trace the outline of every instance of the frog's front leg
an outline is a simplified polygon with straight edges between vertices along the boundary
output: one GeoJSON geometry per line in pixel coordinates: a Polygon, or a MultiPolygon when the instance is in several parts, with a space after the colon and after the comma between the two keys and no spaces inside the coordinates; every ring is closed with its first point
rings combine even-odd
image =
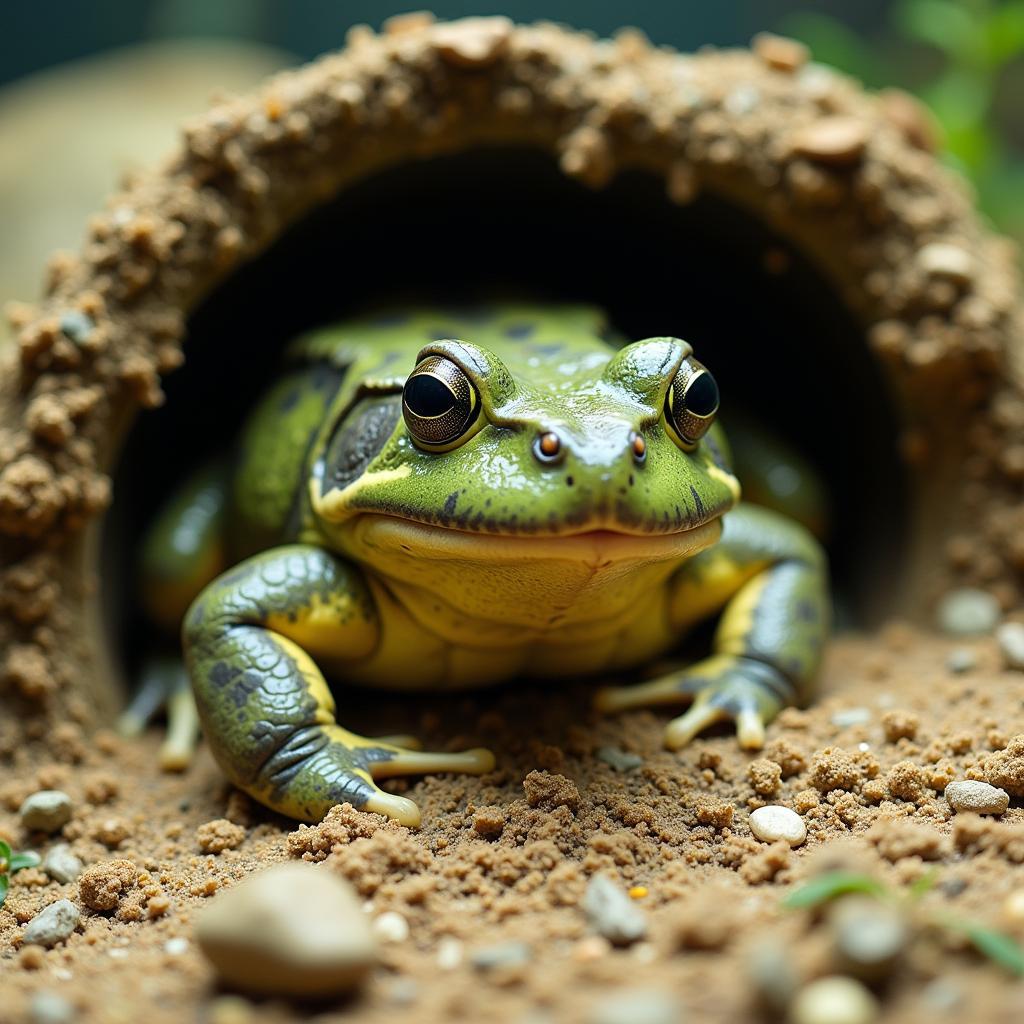
{"type": "Polygon", "coordinates": [[[693,701],[689,710],[666,726],[665,743],[671,749],[680,748],[711,723],[730,718],[735,720],[741,746],[753,749],[763,746],[765,726],[783,706],[809,696],[820,662],[830,617],[827,569],[823,551],[806,530],[772,511],[742,504],[725,517],[722,541],[686,564],[671,581],[670,614],[673,627],[682,630],[723,608],[710,657],[688,668],[636,686],[604,689],[597,694],[597,708],[608,711],[658,704],[693,701]]]}
{"type": "Polygon", "coordinates": [[[306,821],[319,821],[331,806],[343,802],[386,815],[412,827],[420,823],[419,809],[412,800],[380,791],[373,779],[394,774],[441,771],[485,772],[493,768],[493,755],[481,749],[457,753],[427,753],[355,735],[336,724],[334,700],[315,659],[340,665],[370,655],[378,642],[380,627],[373,600],[359,572],[330,553],[312,546],[296,545],[274,549],[247,560],[216,579],[198,597],[187,614],[183,630],[186,659],[204,731],[219,764],[233,783],[276,811],[306,821]]]}

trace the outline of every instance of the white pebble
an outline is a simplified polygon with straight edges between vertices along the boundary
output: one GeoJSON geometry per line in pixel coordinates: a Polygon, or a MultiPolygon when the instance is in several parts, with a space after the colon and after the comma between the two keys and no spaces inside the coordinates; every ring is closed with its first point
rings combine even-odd
{"type": "Polygon", "coordinates": [[[452,937],[445,937],[439,942],[437,952],[436,961],[439,968],[446,971],[453,970],[461,964],[463,957],[463,947],[460,941],[452,937]]]}
{"type": "Polygon", "coordinates": [[[374,934],[381,942],[398,943],[403,942],[409,937],[410,931],[408,922],[402,914],[394,911],[387,911],[375,918],[371,927],[374,934]]]}
{"type": "Polygon", "coordinates": [[[750,828],[755,837],[765,842],[784,840],[792,847],[800,846],[806,839],[807,834],[806,827],[800,815],[788,808],[776,804],[755,809],[749,816],[750,828]]]}
{"type": "Polygon", "coordinates": [[[922,270],[931,275],[948,278],[960,284],[967,284],[972,281],[974,270],[974,263],[972,255],[961,247],[948,243],[935,242],[925,245],[918,253],[918,262],[922,270]]]}
{"type": "Polygon", "coordinates": [[[977,635],[991,633],[999,622],[1001,615],[1001,609],[995,597],[987,592],[976,588],[960,588],[945,594],[937,609],[937,617],[940,628],[946,633],[952,635],[977,635]]]}
{"type": "Polygon", "coordinates": [[[174,956],[182,955],[187,951],[189,944],[187,939],[179,936],[168,939],[165,943],[163,949],[166,954],[174,956]]]}
{"type": "Polygon", "coordinates": [[[797,993],[790,1010],[791,1024],[871,1024],[878,1016],[878,1004],[875,998],[864,985],[854,979],[838,975],[821,978],[807,985],[797,993]]]}
{"type": "Polygon", "coordinates": [[[945,798],[952,809],[959,812],[966,811],[981,814],[991,814],[1000,815],[1007,810],[1009,803],[1008,792],[982,781],[968,780],[949,783],[944,792],[945,798]]]}
{"type": "Polygon", "coordinates": [[[1024,669],[1024,624],[1017,622],[1009,622],[1001,625],[996,632],[997,642],[1005,665],[1010,668],[1020,670],[1024,669]]]}
{"type": "Polygon", "coordinates": [[[850,708],[838,710],[832,714],[830,720],[832,724],[838,727],[843,728],[866,724],[872,720],[872,714],[869,708],[863,707],[854,707],[850,708]]]}

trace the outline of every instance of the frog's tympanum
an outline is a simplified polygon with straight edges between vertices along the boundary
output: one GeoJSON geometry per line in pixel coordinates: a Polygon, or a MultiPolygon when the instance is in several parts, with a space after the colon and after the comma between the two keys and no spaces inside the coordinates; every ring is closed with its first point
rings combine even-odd
{"type": "Polygon", "coordinates": [[[144,554],[145,600],[155,618],[171,627],[181,621],[185,660],[201,722],[216,759],[232,783],[284,815],[312,822],[340,801],[417,825],[420,811],[412,800],[379,790],[377,780],[403,773],[492,770],[491,752],[427,753],[410,740],[363,738],[336,722],[336,699],[348,684],[393,690],[450,690],[525,678],[638,675],[677,646],[693,625],[721,612],[709,658],[635,685],[598,689],[595,702],[601,711],[690,702],[687,712],[666,724],[665,744],[678,749],[712,722],[734,719],[740,744],[757,749],[772,715],[807,692],[818,668],[828,621],[827,572],[822,552],[806,529],[767,509],[743,503],[719,424],[717,382],[685,341],[665,336],[625,344],[612,338],[602,312],[586,306],[507,305],[477,309],[424,309],[366,318],[323,329],[295,343],[290,368],[255,409],[231,458],[201,472],[164,510],[147,538],[144,554]]]}

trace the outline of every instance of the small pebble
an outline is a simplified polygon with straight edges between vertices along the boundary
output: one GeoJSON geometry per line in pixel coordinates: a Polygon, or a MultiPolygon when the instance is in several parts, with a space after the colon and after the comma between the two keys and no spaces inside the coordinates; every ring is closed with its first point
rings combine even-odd
{"type": "Polygon", "coordinates": [[[592,1008],[586,1019],[588,1024],[680,1024],[683,1009],[676,997],[667,992],[655,989],[637,988],[623,991],[609,996],[592,1008]]]}
{"type": "Polygon", "coordinates": [[[841,976],[830,976],[821,978],[808,984],[798,992],[790,1008],[790,1021],[794,1024],[871,1024],[878,1016],[878,1002],[864,985],[854,979],[841,976]]]}
{"type": "Polygon", "coordinates": [[[168,939],[163,946],[164,951],[167,955],[176,956],[183,955],[188,949],[189,944],[186,938],[179,936],[168,939]]]}
{"type": "Polygon", "coordinates": [[[807,831],[803,820],[795,811],[782,806],[770,805],[753,810],[749,817],[749,824],[751,831],[755,837],[765,842],[784,840],[792,847],[800,846],[806,839],[807,831]]]}
{"type": "Polygon", "coordinates": [[[77,310],[72,310],[62,314],[60,321],[60,330],[72,341],[77,344],[84,344],[95,327],[94,321],[85,314],[77,310]]]}
{"type": "Polygon", "coordinates": [[[790,953],[785,944],[773,938],[759,938],[746,956],[745,967],[760,1001],[764,1008],[776,1014],[781,1014],[789,1004],[798,986],[798,978],[790,953]]]}
{"type": "Polygon", "coordinates": [[[599,934],[616,946],[626,946],[646,937],[647,925],[644,914],[617,884],[604,875],[596,875],[589,881],[583,900],[583,909],[591,926],[599,934]]]}
{"type": "Polygon", "coordinates": [[[402,914],[394,911],[388,911],[381,914],[373,920],[371,927],[374,934],[381,942],[398,943],[405,941],[409,937],[410,931],[408,922],[402,914]]]}
{"type": "Polygon", "coordinates": [[[637,754],[625,752],[615,746],[602,746],[596,750],[596,757],[610,766],[616,771],[626,773],[635,769],[643,764],[643,758],[637,754]]]}
{"type": "Polygon", "coordinates": [[[977,658],[974,652],[968,648],[958,647],[949,652],[946,661],[946,666],[949,671],[955,674],[963,674],[972,670],[976,667],[977,662],[977,658]]]}
{"type": "Polygon", "coordinates": [[[867,980],[873,980],[884,977],[892,968],[908,943],[908,929],[902,915],[894,908],[886,906],[875,900],[849,897],[842,900],[834,907],[831,918],[837,952],[845,969],[867,980]]]}
{"type": "Polygon", "coordinates": [[[854,707],[852,708],[844,709],[834,712],[830,719],[831,723],[836,726],[842,728],[865,724],[871,721],[872,717],[872,713],[870,709],[866,707],[854,707]]]}
{"type": "Polygon", "coordinates": [[[463,957],[463,951],[462,942],[452,937],[448,936],[441,939],[438,945],[436,959],[437,964],[440,969],[446,971],[454,970],[461,964],[463,957]]]}
{"type": "Polygon", "coordinates": [[[79,922],[81,916],[78,907],[68,899],[61,899],[49,905],[28,922],[24,930],[23,941],[26,945],[34,944],[49,948],[66,939],[73,933],[79,922]]]}
{"type": "Polygon", "coordinates": [[[996,632],[996,639],[1005,665],[1009,668],[1019,670],[1024,670],[1024,624],[1017,622],[1008,622],[999,626],[996,632]]]}
{"type": "Polygon", "coordinates": [[[197,918],[196,934],[200,947],[225,982],[241,989],[271,995],[327,996],[350,991],[362,981],[376,961],[375,942],[367,920],[350,885],[329,871],[300,862],[277,865],[252,875],[216,896],[197,918]]]}
{"type": "Polygon", "coordinates": [[[1005,791],[982,781],[968,780],[950,782],[944,790],[945,800],[954,811],[1001,815],[1006,811],[1009,805],[1009,794],[1005,791]]]}
{"type": "Polygon", "coordinates": [[[948,592],[940,602],[937,611],[937,619],[940,630],[951,635],[979,635],[991,633],[997,625],[1001,617],[1001,609],[995,597],[985,591],[973,588],[961,588],[948,592]]]}
{"type": "Polygon", "coordinates": [[[918,264],[925,273],[940,277],[945,277],[958,284],[967,285],[972,281],[974,274],[974,263],[972,255],[961,247],[948,243],[934,242],[926,245],[917,253],[918,264]]]}
{"type": "Polygon", "coordinates": [[[30,1024],[69,1024],[74,1020],[76,1013],[74,1006],[58,993],[48,990],[40,990],[33,994],[29,1006],[29,1018],[30,1024]]]}
{"type": "Polygon", "coordinates": [[[73,853],[67,844],[57,844],[47,852],[42,863],[42,868],[51,878],[60,883],[64,884],[76,881],[83,869],[82,861],[73,853]]]}
{"type": "Polygon", "coordinates": [[[821,119],[797,131],[792,138],[792,149],[798,154],[820,163],[834,165],[847,165],[859,160],[868,142],[868,129],[866,124],[858,118],[843,116],[829,116],[821,119]]]}
{"type": "Polygon", "coordinates": [[[951,979],[939,977],[928,983],[922,988],[921,995],[922,1000],[932,1011],[948,1015],[964,1002],[965,995],[961,986],[951,979]]]}
{"type": "Polygon", "coordinates": [[[255,1017],[253,1005],[247,1000],[237,995],[226,994],[217,996],[210,1002],[207,1018],[209,1024],[253,1024],[255,1017]]]}
{"type": "Polygon", "coordinates": [[[526,964],[532,959],[532,950],[528,944],[521,942],[508,942],[478,949],[471,955],[470,962],[475,969],[482,971],[488,971],[506,967],[518,967],[526,964]]]}
{"type": "Polygon", "coordinates": [[[67,794],[58,790],[44,790],[35,793],[26,798],[18,811],[22,824],[26,829],[50,834],[58,831],[70,820],[72,813],[72,802],[67,794]]]}
{"type": "Polygon", "coordinates": [[[1008,920],[1018,924],[1024,921],[1024,889],[1016,889],[1009,894],[1004,901],[1002,907],[1002,913],[1008,920]]]}
{"type": "Polygon", "coordinates": [[[808,48],[802,43],[796,40],[764,32],[755,36],[752,47],[757,56],[768,66],[776,70],[791,73],[803,66],[809,58],[808,48]]]}

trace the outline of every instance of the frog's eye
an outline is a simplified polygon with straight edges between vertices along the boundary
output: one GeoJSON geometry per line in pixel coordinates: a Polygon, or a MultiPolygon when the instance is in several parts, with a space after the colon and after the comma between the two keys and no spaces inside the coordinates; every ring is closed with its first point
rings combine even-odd
{"type": "Polygon", "coordinates": [[[410,434],[419,446],[436,451],[452,448],[468,434],[479,418],[481,403],[476,389],[464,371],[452,361],[442,356],[430,355],[421,361],[406,381],[402,400],[403,416],[410,434]]]}
{"type": "Polygon", "coordinates": [[[683,363],[667,392],[665,400],[665,419],[676,440],[685,448],[692,448],[709,429],[713,423],[719,407],[719,389],[713,376],[703,365],[693,358],[687,358],[683,363]]]}

